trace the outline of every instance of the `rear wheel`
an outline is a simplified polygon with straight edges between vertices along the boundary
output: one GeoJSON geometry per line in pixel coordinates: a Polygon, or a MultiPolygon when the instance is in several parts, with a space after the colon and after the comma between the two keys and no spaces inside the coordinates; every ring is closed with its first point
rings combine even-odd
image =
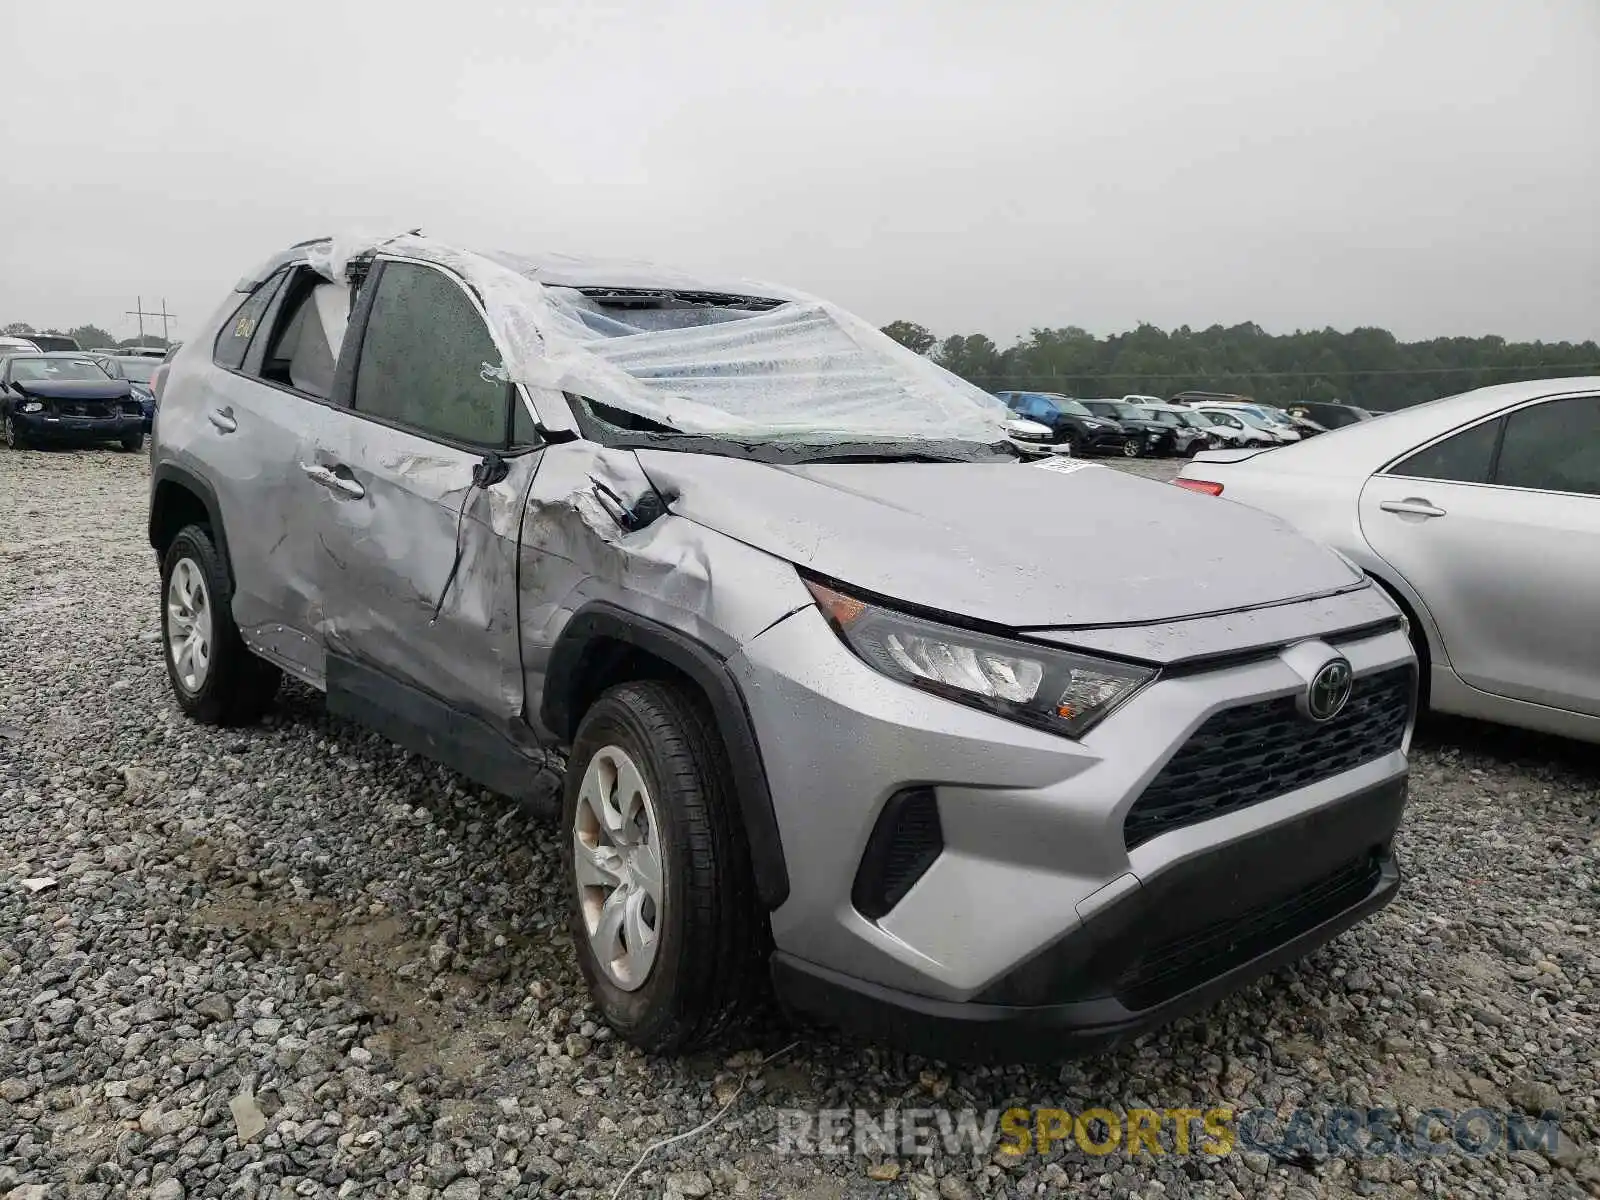
{"type": "Polygon", "coordinates": [[[272,703],[282,677],[278,669],[248,651],[231,617],[231,585],[224,565],[207,528],[191,524],[179,532],[164,555],[162,575],[162,640],[170,684],[182,710],[202,723],[227,725],[246,724],[258,719],[272,703]]]}
{"type": "Polygon", "coordinates": [[[144,442],[144,435],[142,431],[139,431],[123,435],[119,442],[123,451],[134,452],[142,449],[144,442]]]}
{"type": "Polygon", "coordinates": [[[725,751],[703,702],[691,691],[673,683],[645,681],[619,685],[604,693],[583,717],[569,759],[563,807],[563,857],[573,896],[571,928],[580,968],[605,1021],[622,1037],[647,1052],[666,1053],[702,1045],[722,1032],[759,986],[764,936],[725,751]]]}

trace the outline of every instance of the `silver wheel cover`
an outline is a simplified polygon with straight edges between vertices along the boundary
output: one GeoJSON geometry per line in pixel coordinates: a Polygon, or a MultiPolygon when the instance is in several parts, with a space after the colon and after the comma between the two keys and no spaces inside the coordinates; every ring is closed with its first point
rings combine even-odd
{"type": "Polygon", "coordinates": [[[572,832],[574,872],[580,911],[594,957],[614,986],[633,992],[647,981],[658,951],[663,915],[663,889],[658,817],[642,773],[626,751],[610,744],[597,751],[589,761],[579,791],[572,832]]]}
{"type": "Polygon", "coordinates": [[[212,607],[204,576],[198,564],[190,558],[182,558],[174,566],[167,589],[167,651],[176,677],[182,689],[192,694],[202,690],[208,676],[213,635],[212,607]]]}

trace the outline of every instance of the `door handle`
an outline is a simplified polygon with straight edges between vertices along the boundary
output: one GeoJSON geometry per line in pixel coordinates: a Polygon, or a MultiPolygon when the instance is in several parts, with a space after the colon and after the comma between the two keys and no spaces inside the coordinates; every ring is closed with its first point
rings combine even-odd
{"type": "Polygon", "coordinates": [[[1392,513],[1425,517],[1440,517],[1447,515],[1446,511],[1420,498],[1408,498],[1403,500],[1380,502],[1379,506],[1381,510],[1392,513]]]}
{"type": "Polygon", "coordinates": [[[237,430],[237,422],[233,416],[231,407],[219,409],[213,409],[207,414],[209,422],[222,433],[231,433],[237,430]]]}
{"type": "Polygon", "coordinates": [[[362,498],[365,494],[364,486],[354,479],[337,474],[334,470],[318,465],[301,463],[300,467],[306,476],[320,485],[353,498],[362,498]]]}

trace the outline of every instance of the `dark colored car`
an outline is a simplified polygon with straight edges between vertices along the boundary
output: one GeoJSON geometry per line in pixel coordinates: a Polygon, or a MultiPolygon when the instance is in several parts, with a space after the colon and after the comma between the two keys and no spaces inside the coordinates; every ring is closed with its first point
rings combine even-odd
{"type": "Polygon", "coordinates": [[[128,381],[131,393],[140,403],[144,421],[143,428],[146,433],[151,431],[155,408],[154,375],[161,362],[145,355],[123,354],[115,356],[96,356],[96,361],[111,377],[128,381]]]}
{"type": "Polygon", "coordinates": [[[142,409],[125,379],[114,379],[88,355],[58,354],[10,355],[0,365],[0,420],[6,445],[18,449],[35,442],[67,442],[118,441],[125,450],[140,450],[144,439],[142,409]]]}
{"type": "Polygon", "coordinates": [[[1314,422],[1325,430],[1338,428],[1374,418],[1368,410],[1352,405],[1327,402],[1307,402],[1293,405],[1288,410],[1290,415],[1314,422]]]}
{"type": "Polygon", "coordinates": [[[1152,419],[1135,405],[1117,400],[1081,400],[1082,405],[1096,416],[1115,420],[1134,437],[1140,455],[1165,456],[1175,452],[1175,435],[1173,430],[1152,419]]]}
{"type": "Polygon", "coordinates": [[[1131,436],[1118,420],[1096,416],[1079,401],[1054,393],[1020,391],[996,392],[997,397],[1012,411],[1051,429],[1055,445],[1068,449],[1071,455],[1110,454],[1136,456],[1140,451],[1139,439],[1131,436]]]}

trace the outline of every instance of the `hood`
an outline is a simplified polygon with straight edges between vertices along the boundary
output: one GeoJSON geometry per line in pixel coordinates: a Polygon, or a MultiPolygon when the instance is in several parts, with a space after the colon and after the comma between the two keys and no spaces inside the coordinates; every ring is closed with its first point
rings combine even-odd
{"type": "Polygon", "coordinates": [[[129,381],[109,379],[102,380],[16,380],[11,386],[23,395],[40,399],[102,400],[127,398],[130,394],[129,381]]]}
{"type": "Polygon", "coordinates": [[[880,596],[1013,629],[1148,623],[1324,595],[1361,584],[1361,576],[1341,558],[1267,513],[1079,461],[1049,465],[881,463],[777,466],[736,458],[640,449],[638,460],[672,512],[839,582],[880,596]]]}

